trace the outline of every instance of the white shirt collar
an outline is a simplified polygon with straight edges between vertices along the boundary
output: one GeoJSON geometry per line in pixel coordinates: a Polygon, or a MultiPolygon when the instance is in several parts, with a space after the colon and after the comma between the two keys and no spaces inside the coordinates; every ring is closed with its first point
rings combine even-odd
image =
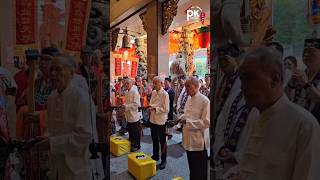
{"type": "Polygon", "coordinates": [[[280,109],[290,102],[288,98],[284,93],[273,105],[261,113],[261,119],[269,119],[270,117],[275,115],[279,110],[280,109]]]}

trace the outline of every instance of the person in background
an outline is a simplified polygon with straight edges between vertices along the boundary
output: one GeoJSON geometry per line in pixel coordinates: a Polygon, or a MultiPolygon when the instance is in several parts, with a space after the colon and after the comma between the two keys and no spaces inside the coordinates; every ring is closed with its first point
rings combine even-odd
{"type": "Polygon", "coordinates": [[[15,102],[16,106],[16,112],[19,112],[19,109],[23,106],[27,104],[27,97],[26,99],[27,94],[27,90],[29,78],[29,72],[30,72],[29,68],[29,64],[30,64],[29,60],[26,60],[24,64],[23,62],[21,67],[19,67],[21,71],[19,71],[14,75],[14,79],[17,85],[17,90],[15,102]]]}
{"type": "Polygon", "coordinates": [[[296,58],[293,56],[288,56],[284,58],[284,63],[285,69],[290,69],[288,70],[293,71],[297,69],[298,65],[297,63],[298,63],[296,58]]]}
{"type": "MultiPolygon", "coordinates": [[[[301,87],[299,88],[299,84],[297,82],[294,78],[291,78],[288,83],[285,89],[286,94],[290,100],[296,103],[297,101],[297,95],[295,98],[295,89],[297,89],[297,91],[299,91],[298,89],[301,89],[301,87]]],[[[297,59],[293,56],[286,56],[288,57],[284,58],[284,64],[285,68],[290,70],[292,73],[298,71],[297,63],[297,59]]],[[[297,94],[298,96],[298,93],[297,94]]]]}
{"type": "Polygon", "coordinates": [[[81,63],[78,70],[77,69],[77,73],[83,76],[86,80],[89,87],[90,93],[92,94],[93,98],[94,99],[95,99],[95,95],[97,83],[97,79],[93,66],[92,67],[93,52],[92,48],[88,46],[84,46],[83,48],[82,46],[80,58],[81,58],[81,63]]]}
{"type": "Polygon", "coordinates": [[[152,86],[148,84],[148,80],[147,79],[143,79],[142,82],[144,90],[144,91],[143,95],[148,97],[148,101],[150,101],[151,96],[152,92],[152,86]]]}
{"type": "Polygon", "coordinates": [[[142,95],[143,91],[144,91],[142,83],[142,78],[140,76],[136,76],[135,81],[135,85],[138,89],[140,95],[142,95]]]}
{"type": "Polygon", "coordinates": [[[129,134],[129,140],[131,143],[131,152],[133,152],[138,151],[141,147],[140,143],[141,135],[140,117],[138,108],[141,106],[140,103],[140,96],[137,88],[134,84],[133,80],[129,78],[125,80],[124,84],[127,90],[127,92],[125,96],[125,102],[122,107],[124,110],[125,116],[127,121],[127,125],[129,134]]]}
{"type": "MultiPolygon", "coordinates": [[[[178,81],[180,89],[179,88],[180,94],[177,100],[176,110],[177,114],[177,118],[180,119],[180,117],[184,114],[184,110],[186,102],[188,98],[188,95],[186,90],[185,87],[186,76],[182,75],[184,76],[180,76],[178,81]]],[[[176,127],[178,131],[182,131],[183,126],[182,125],[180,122],[176,127]]],[[[181,144],[182,142],[182,141],[178,143],[181,144]]]]}
{"type": "Polygon", "coordinates": [[[189,97],[186,103],[185,110],[184,114],[180,118],[183,125],[183,140],[182,144],[187,153],[187,157],[189,166],[190,176],[190,180],[207,180],[208,172],[208,152],[210,145],[210,137],[209,133],[210,121],[210,102],[208,98],[199,92],[199,80],[194,77],[189,77],[187,80],[185,85],[187,93],[189,97]]]}
{"type": "Polygon", "coordinates": [[[160,169],[164,169],[166,167],[167,161],[166,162],[167,156],[166,131],[166,123],[168,118],[168,114],[170,109],[169,104],[170,102],[168,93],[163,89],[163,79],[158,76],[157,76],[153,78],[153,80],[154,90],[153,90],[148,110],[150,111],[150,123],[151,133],[153,144],[153,153],[152,158],[156,161],[160,160],[159,159],[159,142],[161,146],[161,160],[160,169]]]}
{"type": "Polygon", "coordinates": [[[235,44],[228,44],[219,48],[218,49],[218,62],[221,68],[222,73],[223,73],[222,77],[218,80],[218,82],[214,99],[214,103],[217,109],[216,117],[217,115],[217,118],[229,96],[231,96],[235,91],[236,90],[240,88],[240,83],[238,73],[238,69],[240,61],[240,51],[237,45],[235,44]]]}
{"type": "Polygon", "coordinates": [[[200,88],[200,93],[208,97],[209,99],[210,97],[209,98],[210,94],[210,78],[209,74],[206,74],[205,77],[205,84],[201,85],[200,88]]]}
{"type": "MultiPolygon", "coordinates": [[[[282,59],[284,55],[284,49],[282,45],[278,42],[269,42],[265,44],[266,46],[278,51],[280,54],[282,59]]],[[[284,88],[286,87],[291,78],[293,74],[293,72],[288,68],[290,67],[284,66],[285,70],[284,84],[284,88]]],[[[285,60],[284,58],[284,63],[286,63],[285,60]]]]}
{"type": "MultiPolygon", "coordinates": [[[[45,48],[40,52],[42,53],[39,60],[39,73],[38,73],[34,83],[34,89],[35,111],[34,115],[39,117],[39,128],[38,135],[42,135],[45,130],[45,112],[47,109],[47,104],[48,98],[50,94],[54,89],[52,81],[50,77],[50,69],[51,63],[54,57],[59,53],[58,49],[51,47],[47,47],[49,48],[45,48]]],[[[24,114],[28,112],[28,108],[26,103],[24,106],[20,108],[17,114],[17,120],[16,124],[17,130],[16,132],[17,138],[26,139],[33,138],[26,136],[26,132],[28,125],[24,121],[24,114]]],[[[27,104],[27,97],[28,96],[24,95],[25,101],[27,104]]]]}
{"type": "MultiPolygon", "coordinates": [[[[36,82],[36,87],[35,88],[37,92],[35,92],[36,95],[43,94],[44,94],[44,97],[40,97],[41,95],[37,97],[36,98],[36,102],[41,103],[36,107],[39,109],[43,109],[42,104],[43,106],[43,101],[46,101],[47,95],[51,92],[49,87],[50,85],[49,81],[47,77],[48,75],[48,71],[50,63],[50,59],[58,54],[59,54],[59,50],[57,48],[53,47],[47,47],[41,50],[41,55],[39,65],[40,70],[38,78],[38,81],[39,81],[41,77],[46,79],[46,83],[36,82]],[[44,86],[48,86],[49,90],[45,90],[44,86]],[[44,92],[39,92],[39,91],[43,91],[44,92]]],[[[21,70],[15,74],[14,78],[17,84],[17,88],[16,101],[17,112],[19,112],[19,109],[23,106],[27,105],[27,92],[29,77],[29,67],[28,67],[30,63],[29,60],[26,60],[26,63],[22,65],[21,70]]]]}
{"type": "Polygon", "coordinates": [[[291,87],[290,98],[291,100],[292,98],[294,103],[298,104],[306,109],[310,112],[320,121],[320,60],[319,62],[320,56],[320,50],[315,48],[308,48],[304,50],[303,57],[303,62],[306,66],[306,70],[304,72],[297,69],[293,71],[292,80],[296,82],[296,87],[292,88],[291,87]]]}
{"type": "MultiPolygon", "coordinates": [[[[148,83],[147,79],[145,77],[142,81],[143,91],[142,95],[143,99],[143,101],[146,103],[141,105],[145,106],[143,105],[145,105],[149,106],[148,105],[150,101],[152,92],[152,88],[148,83]]],[[[143,108],[142,111],[142,116],[143,124],[147,126],[149,126],[149,119],[150,115],[148,111],[147,110],[143,108]]]]}
{"type": "MultiPolygon", "coordinates": [[[[168,121],[173,121],[174,119],[174,111],[173,113],[174,109],[173,105],[174,101],[175,93],[172,87],[171,86],[171,79],[172,78],[169,77],[165,78],[164,85],[164,90],[168,93],[169,97],[170,105],[168,116],[168,120],[166,121],[170,122],[168,121]]],[[[167,127],[167,133],[168,139],[171,139],[172,137],[172,129],[171,127],[167,127]]]]}
{"type": "MultiPolygon", "coordinates": [[[[118,77],[118,81],[115,85],[115,106],[120,107],[124,102],[123,103],[125,92],[125,87],[123,83],[124,81],[122,77],[118,77]]],[[[127,125],[123,108],[118,108],[120,109],[116,109],[116,119],[118,123],[121,127],[119,131],[119,134],[122,135],[126,133],[127,131],[127,125]]]]}
{"type": "Polygon", "coordinates": [[[185,86],[186,76],[182,75],[184,76],[180,76],[178,81],[179,83],[179,88],[180,86],[179,92],[181,93],[179,93],[177,101],[176,110],[178,117],[182,115],[184,111],[184,107],[188,97],[187,93],[185,89],[185,86]]]}
{"type": "MultiPolygon", "coordinates": [[[[10,129],[9,125],[12,120],[11,118],[10,120],[9,109],[9,96],[15,96],[17,86],[9,70],[6,69],[2,67],[0,67],[0,142],[3,149],[6,145],[10,143],[13,129],[10,129]]],[[[0,166],[0,179],[12,178],[12,167],[9,160],[9,153],[5,152],[2,151],[2,152],[1,156],[5,158],[6,159],[1,159],[0,166]]]]}
{"type": "Polygon", "coordinates": [[[177,110],[176,108],[178,104],[178,99],[184,88],[184,85],[186,77],[185,75],[181,75],[177,77],[176,77],[178,84],[176,85],[177,89],[175,92],[176,93],[175,96],[174,105],[176,110],[177,110]]]}
{"type": "Polygon", "coordinates": [[[204,85],[204,83],[202,79],[199,79],[200,87],[204,85]]]}
{"type": "Polygon", "coordinates": [[[58,55],[59,51],[57,48],[51,47],[46,48],[42,49],[40,58],[39,63],[39,72],[34,85],[35,85],[34,89],[35,97],[35,107],[36,111],[39,111],[46,110],[46,106],[48,97],[53,90],[54,90],[50,77],[50,66],[53,58],[57,55],[58,55]]]}
{"type": "Polygon", "coordinates": [[[92,67],[94,74],[95,77],[100,78],[101,78],[101,77],[103,73],[102,70],[103,72],[102,61],[103,55],[100,49],[96,49],[93,53],[92,58],[92,67]]]}

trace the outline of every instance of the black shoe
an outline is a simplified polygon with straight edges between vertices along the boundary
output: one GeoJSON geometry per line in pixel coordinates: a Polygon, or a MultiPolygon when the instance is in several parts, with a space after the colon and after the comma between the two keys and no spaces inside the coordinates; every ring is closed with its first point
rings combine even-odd
{"type": "Polygon", "coordinates": [[[156,161],[159,161],[159,157],[157,158],[153,155],[152,154],[151,158],[156,161]]]}
{"type": "Polygon", "coordinates": [[[140,150],[140,148],[134,147],[133,146],[130,150],[131,152],[135,152],[140,150]]]}
{"type": "Polygon", "coordinates": [[[160,164],[159,168],[161,169],[159,170],[165,169],[167,162],[166,161],[162,161],[160,164]]]}

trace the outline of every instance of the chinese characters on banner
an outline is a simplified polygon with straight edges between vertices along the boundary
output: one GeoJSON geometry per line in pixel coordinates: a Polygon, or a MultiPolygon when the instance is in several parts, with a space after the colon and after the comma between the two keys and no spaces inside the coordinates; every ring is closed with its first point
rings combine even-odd
{"type": "Polygon", "coordinates": [[[85,38],[86,32],[86,23],[89,16],[89,11],[88,7],[89,5],[89,1],[87,0],[70,0],[69,9],[69,14],[67,30],[66,41],[66,50],[75,51],[81,51],[85,38]]]}
{"type": "Polygon", "coordinates": [[[131,49],[126,50],[124,49],[120,49],[119,51],[115,51],[113,52],[113,56],[115,60],[114,62],[115,64],[115,76],[126,76],[131,77],[133,78],[137,76],[137,72],[139,59],[135,54],[135,49],[133,48],[131,49]]]}
{"type": "Polygon", "coordinates": [[[16,44],[19,45],[25,45],[34,44],[36,41],[35,33],[36,27],[36,0],[16,0],[15,2],[16,14],[15,12],[16,18],[16,44]]]}
{"type": "Polygon", "coordinates": [[[125,76],[129,77],[131,75],[130,72],[131,74],[130,67],[130,63],[131,65],[130,61],[123,60],[125,61],[122,62],[123,66],[123,76],[125,76]]]}
{"type": "Polygon", "coordinates": [[[138,59],[136,58],[132,60],[131,69],[131,77],[136,77],[137,75],[138,61],[137,63],[138,59]]]}
{"type": "Polygon", "coordinates": [[[122,59],[122,54],[118,53],[115,53],[114,51],[113,56],[115,59],[115,76],[121,76],[122,72],[122,63],[121,65],[122,59]]]}
{"type": "Polygon", "coordinates": [[[121,59],[119,58],[115,58],[115,76],[121,76],[122,72],[122,68],[121,59]]]}

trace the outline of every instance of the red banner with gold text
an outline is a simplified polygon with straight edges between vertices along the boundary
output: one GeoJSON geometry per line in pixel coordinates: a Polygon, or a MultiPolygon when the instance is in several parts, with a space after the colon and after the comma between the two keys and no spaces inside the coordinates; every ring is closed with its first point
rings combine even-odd
{"type": "Polygon", "coordinates": [[[115,76],[121,76],[122,72],[122,64],[120,63],[122,63],[120,58],[115,58],[115,76]]]}
{"type": "Polygon", "coordinates": [[[139,59],[137,58],[132,58],[131,71],[131,77],[133,77],[133,78],[137,76],[138,63],[139,59]]]}
{"type": "Polygon", "coordinates": [[[37,1],[35,0],[17,0],[15,1],[15,5],[16,31],[16,44],[19,45],[24,45],[35,44],[36,42],[36,35],[35,37],[36,31],[36,13],[37,7],[36,9],[37,1]]]}
{"type": "Polygon", "coordinates": [[[87,23],[89,16],[89,0],[70,0],[69,7],[69,13],[67,26],[66,45],[66,50],[75,51],[81,51],[81,49],[85,42],[86,35],[87,23]]]}

